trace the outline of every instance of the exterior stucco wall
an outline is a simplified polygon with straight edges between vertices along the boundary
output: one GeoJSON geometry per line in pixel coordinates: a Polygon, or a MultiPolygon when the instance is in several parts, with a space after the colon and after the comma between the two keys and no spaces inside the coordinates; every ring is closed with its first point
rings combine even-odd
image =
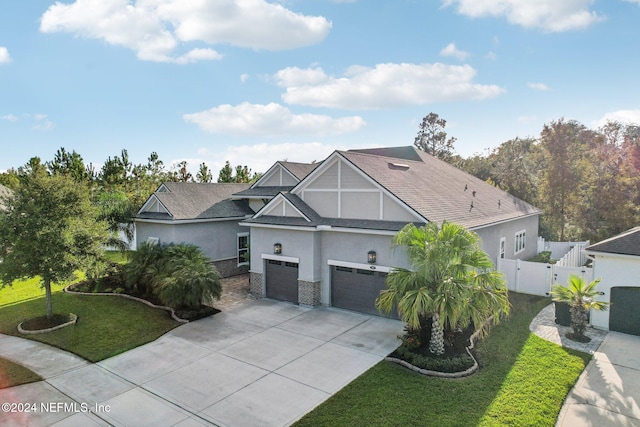
{"type": "MultiPolygon", "coordinates": [[[[339,232],[335,231],[305,231],[252,227],[250,248],[251,252],[251,271],[257,280],[264,281],[264,262],[263,255],[273,256],[273,245],[279,242],[282,246],[281,256],[299,258],[299,284],[311,283],[319,288],[320,305],[330,305],[330,275],[331,269],[327,260],[334,260],[367,265],[367,252],[374,250],[377,254],[377,266],[400,267],[408,267],[405,251],[400,248],[391,249],[391,235],[381,235],[339,232]]],[[[252,284],[252,288],[258,288],[258,284],[252,284]]]]}
{"type": "Polygon", "coordinates": [[[177,243],[189,243],[197,246],[213,261],[227,260],[231,258],[237,258],[237,234],[249,232],[249,228],[238,226],[238,220],[180,224],[167,224],[136,221],[136,232],[137,244],[141,245],[150,237],[160,238],[160,244],[177,243]]]}
{"type": "Polygon", "coordinates": [[[505,237],[505,258],[510,259],[520,259],[525,260],[536,255],[539,217],[537,215],[473,230],[481,237],[483,249],[487,252],[490,258],[495,264],[499,255],[500,245],[501,238],[505,237]],[[525,249],[521,252],[515,255],[515,234],[523,230],[526,230],[526,240],[525,249]]]}
{"type": "Polygon", "coordinates": [[[391,235],[380,235],[326,231],[320,233],[321,245],[321,251],[318,258],[318,266],[321,276],[321,305],[329,305],[331,300],[330,287],[331,268],[327,260],[334,260],[367,265],[367,253],[372,250],[376,252],[376,266],[397,267],[409,268],[409,266],[405,251],[401,248],[391,249],[391,235]]]}
{"type": "MultiPolygon", "coordinates": [[[[279,243],[283,246],[281,256],[299,258],[299,280],[310,281],[315,281],[316,277],[314,273],[314,262],[313,264],[316,232],[281,229],[251,227],[250,246],[251,271],[257,273],[264,274],[264,261],[261,255],[273,255],[273,247],[275,243],[279,243]]],[[[247,231],[247,227],[243,227],[247,231]]]]}
{"type": "MultiPolygon", "coordinates": [[[[604,292],[604,295],[598,297],[599,300],[610,302],[611,292],[611,288],[619,286],[640,287],[640,257],[599,254],[595,254],[595,258],[593,266],[594,279],[600,278],[601,282],[597,286],[598,291],[604,292]]],[[[592,310],[591,315],[592,326],[608,330],[609,328],[609,310],[605,311],[592,310]]]]}

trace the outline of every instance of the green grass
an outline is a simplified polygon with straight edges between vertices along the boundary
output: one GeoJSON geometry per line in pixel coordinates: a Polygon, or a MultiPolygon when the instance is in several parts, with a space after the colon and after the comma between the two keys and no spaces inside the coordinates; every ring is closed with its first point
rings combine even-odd
{"type": "MultiPolygon", "coordinates": [[[[53,308],[56,313],[73,313],[79,316],[76,325],[67,327],[45,334],[32,335],[27,338],[50,344],[71,352],[93,362],[102,360],[156,339],[168,331],[179,325],[166,311],[151,308],[139,302],[112,296],[88,296],[74,295],[58,292],[53,295],[53,308]]],[[[18,323],[27,319],[43,315],[45,311],[45,298],[43,297],[0,308],[0,333],[24,337],[16,331],[18,323]]]]}
{"type": "Polygon", "coordinates": [[[331,426],[338,425],[361,426],[403,426],[408,425],[455,426],[553,426],[565,397],[590,359],[590,355],[566,349],[541,339],[529,332],[528,325],[541,309],[550,303],[550,299],[512,293],[510,299],[513,305],[510,319],[493,328],[489,336],[477,345],[477,353],[481,369],[476,374],[462,379],[443,379],[422,376],[390,362],[382,361],[299,421],[296,426],[331,426]]]}
{"type": "MultiPolygon", "coordinates": [[[[6,306],[31,300],[44,297],[45,291],[41,284],[40,277],[26,279],[14,282],[12,286],[5,286],[0,288],[0,308],[6,306]]],[[[52,292],[60,292],[69,283],[64,283],[62,284],[52,284],[52,292]]],[[[0,281],[0,286],[3,284],[0,281]]]]}
{"type": "MultiPolygon", "coordinates": [[[[17,281],[10,285],[2,287],[2,282],[0,282],[0,307],[11,305],[17,303],[39,298],[44,297],[45,291],[41,284],[40,277],[30,278],[31,279],[17,281]]],[[[117,251],[107,251],[105,255],[109,261],[120,263],[126,263],[128,254],[117,251]]],[[[70,283],[84,279],[84,273],[78,272],[76,278],[72,282],[68,282],[57,284],[52,284],[52,293],[59,292],[63,290],[65,286],[70,283]]]]}
{"type": "Polygon", "coordinates": [[[20,365],[6,359],[0,358],[0,389],[10,387],[42,380],[41,377],[32,371],[20,365]]]}
{"type": "MultiPolygon", "coordinates": [[[[123,352],[156,339],[180,324],[172,319],[166,311],[151,308],[141,303],[117,297],[107,296],[83,296],[66,294],[61,291],[69,283],[52,285],[52,300],[54,312],[64,314],[72,312],[78,316],[77,324],[47,334],[24,336],[17,332],[17,325],[22,321],[46,314],[45,294],[38,277],[22,281],[17,281],[11,286],[6,286],[0,290],[0,333],[12,335],[44,342],[76,354],[92,362],[96,362],[123,352]]],[[[113,262],[126,262],[126,255],[119,252],[107,252],[107,257],[113,262]]],[[[77,280],[82,280],[85,274],[78,274],[77,280]]]]}

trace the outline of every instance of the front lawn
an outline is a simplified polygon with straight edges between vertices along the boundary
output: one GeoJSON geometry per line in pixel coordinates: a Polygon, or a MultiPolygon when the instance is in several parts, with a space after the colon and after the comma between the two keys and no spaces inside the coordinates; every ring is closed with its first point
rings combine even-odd
{"type": "Polygon", "coordinates": [[[528,330],[531,320],[551,301],[546,298],[510,293],[512,307],[510,319],[493,328],[486,339],[478,343],[477,354],[481,366],[477,373],[469,377],[455,380],[421,376],[393,363],[384,361],[375,366],[299,421],[298,426],[338,425],[371,426],[427,425],[432,426],[553,426],[565,397],[591,358],[588,354],[566,349],[541,339],[528,330]]]}
{"type": "MultiPolygon", "coordinates": [[[[46,334],[31,335],[27,338],[53,345],[76,354],[92,362],[96,362],[123,352],[154,340],[180,324],[172,319],[166,311],[151,308],[139,302],[113,296],[89,296],[73,295],[60,292],[52,294],[55,313],[74,313],[79,317],[76,325],[63,328],[46,334]]],[[[45,297],[6,306],[0,308],[0,333],[23,337],[27,337],[17,332],[17,324],[24,320],[43,315],[45,311],[45,297]]]]}
{"type": "Polygon", "coordinates": [[[10,387],[42,380],[40,376],[23,366],[8,360],[0,357],[0,389],[10,387]]]}

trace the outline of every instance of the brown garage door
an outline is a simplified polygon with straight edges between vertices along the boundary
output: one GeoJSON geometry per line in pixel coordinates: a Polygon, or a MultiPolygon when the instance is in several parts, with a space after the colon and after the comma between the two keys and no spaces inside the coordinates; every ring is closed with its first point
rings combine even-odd
{"type": "Polygon", "coordinates": [[[266,293],[267,297],[279,300],[292,302],[298,304],[298,264],[289,262],[274,260],[267,260],[266,267],[266,293]]]}
{"type": "Polygon", "coordinates": [[[375,300],[379,295],[381,290],[386,289],[386,273],[369,270],[358,269],[339,266],[332,266],[331,289],[331,302],[332,306],[365,313],[369,314],[380,315],[380,313],[375,307],[375,300]]]}
{"type": "Polygon", "coordinates": [[[611,301],[609,321],[609,330],[614,331],[621,332],[640,336],[640,287],[611,287],[611,301]]]}

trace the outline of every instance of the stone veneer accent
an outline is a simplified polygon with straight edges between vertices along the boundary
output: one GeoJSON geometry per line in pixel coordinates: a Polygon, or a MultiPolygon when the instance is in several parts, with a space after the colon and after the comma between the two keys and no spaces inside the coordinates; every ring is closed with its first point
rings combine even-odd
{"type": "Polygon", "coordinates": [[[237,266],[237,258],[233,258],[224,260],[214,261],[213,260],[213,264],[216,268],[220,274],[222,278],[243,274],[246,274],[249,270],[249,265],[237,266]]]}
{"type": "Polygon", "coordinates": [[[255,272],[250,272],[250,294],[256,297],[261,298],[265,297],[263,290],[263,274],[255,272]]]}
{"type": "Polygon", "coordinates": [[[308,281],[298,280],[298,301],[300,305],[316,306],[320,305],[321,293],[321,281],[308,281]]]}

